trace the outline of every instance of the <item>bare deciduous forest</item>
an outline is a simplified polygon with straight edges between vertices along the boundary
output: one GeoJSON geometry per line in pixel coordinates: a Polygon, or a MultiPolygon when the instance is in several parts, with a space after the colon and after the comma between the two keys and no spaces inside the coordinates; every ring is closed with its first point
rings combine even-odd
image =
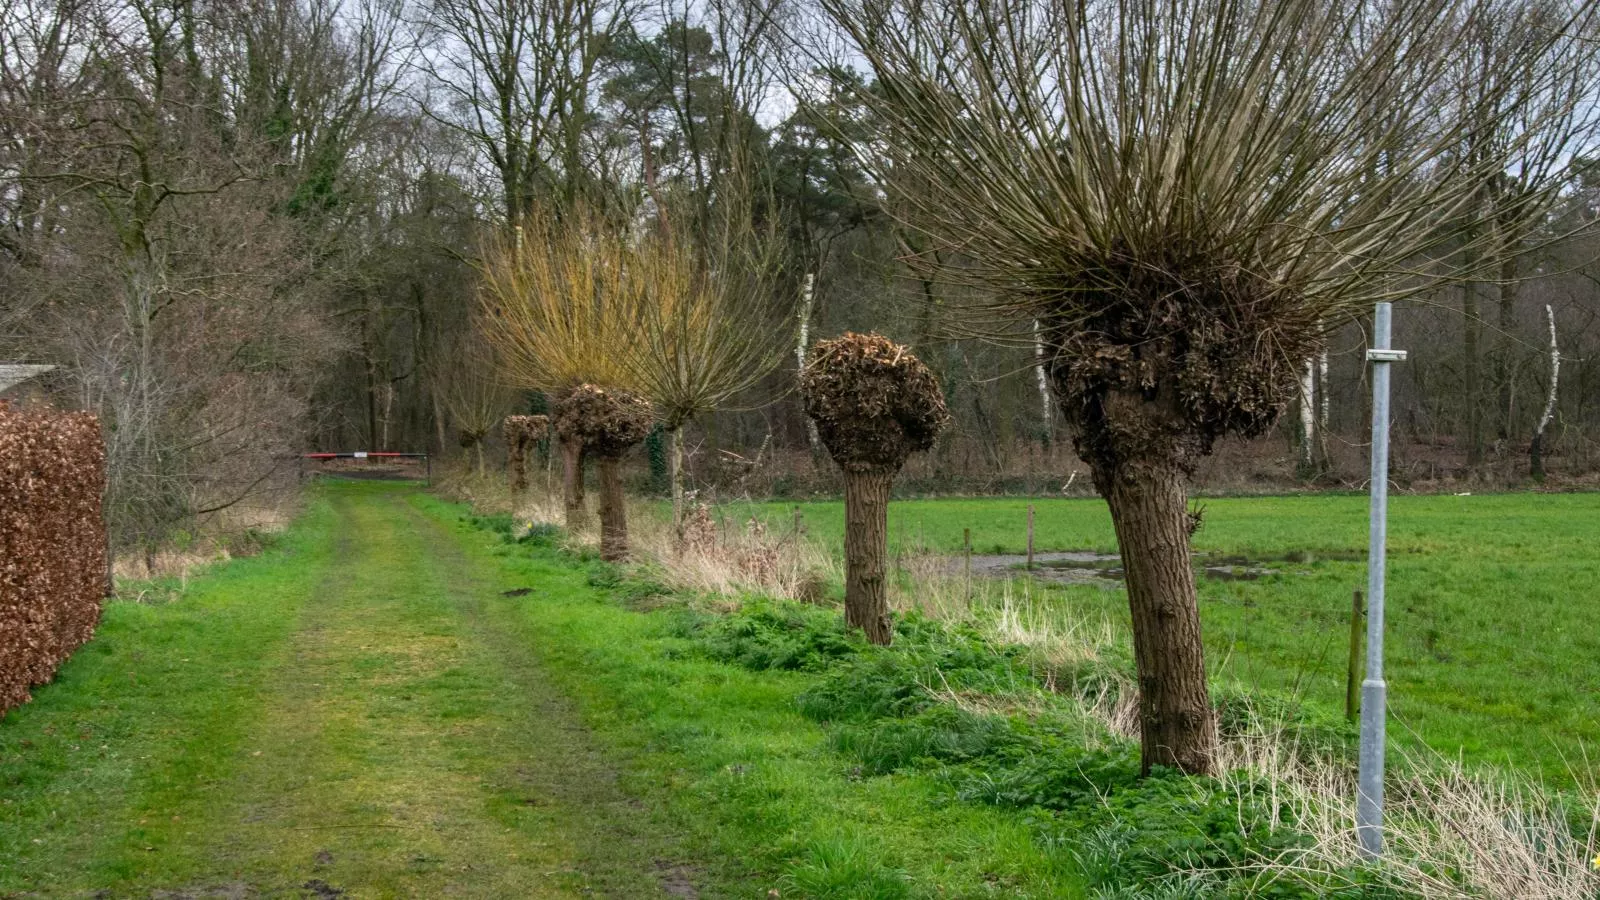
{"type": "MultiPolygon", "coordinates": [[[[874,328],[908,343],[939,377],[954,421],[934,452],[907,467],[904,489],[977,492],[1089,486],[1031,345],[971,340],[945,319],[971,292],[908,261],[940,254],[876,173],[892,163],[874,102],[882,87],[828,44],[819,12],[761,0],[691,4],[581,0],[232,2],[8,2],[0,38],[0,167],[8,187],[0,199],[0,357],[65,366],[54,387],[63,403],[100,414],[109,440],[111,525],[119,548],[150,545],[223,511],[261,503],[294,469],[288,458],[306,449],[393,449],[500,454],[495,415],[546,411],[540,393],[474,377],[471,323],[484,249],[540,207],[674,208],[688,230],[707,234],[730,202],[772,240],[748,314],[787,343],[874,328]],[[880,147],[885,159],[862,159],[860,147],[880,147]]],[[[1440,286],[1400,311],[1396,340],[1412,357],[1396,374],[1396,480],[1425,489],[1526,482],[1549,391],[1552,327],[1562,361],[1559,389],[1541,440],[1541,467],[1556,484],[1587,484],[1599,464],[1600,241],[1587,234],[1551,241],[1600,216],[1600,176],[1574,146],[1556,210],[1522,240],[1532,251],[1469,282],[1440,286]]],[[[1227,490],[1360,485],[1367,415],[1360,322],[1335,330],[1305,374],[1306,402],[1263,438],[1225,445],[1198,471],[1201,485],[1227,490]]],[[[682,449],[690,489],[802,495],[841,488],[802,416],[791,361],[684,422],[682,449]]],[[[634,483],[665,491],[670,439],[655,433],[634,465],[634,483]]],[[[1513,177],[1486,188],[1476,217],[1490,230],[1517,189],[1513,177]]],[[[1485,30],[1478,78],[1491,78],[1509,37],[1485,30]]]]}

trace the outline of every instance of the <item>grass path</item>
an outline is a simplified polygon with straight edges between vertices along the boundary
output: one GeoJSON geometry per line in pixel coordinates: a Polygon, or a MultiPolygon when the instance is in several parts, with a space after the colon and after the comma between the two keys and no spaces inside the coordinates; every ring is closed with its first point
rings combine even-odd
{"type": "Polygon", "coordinates": [[[616,569],[536,542],[513,543],[466,520],[464,509],[405,485],[346,482],[318,487],[308,510],[267,554],[214,567],[173,598],[153,589],[143,602],[110,602],[98,633],[35,698],[0,721],[0,897],[189,898],[213,897],[756,898],[851,900],[1082,897],[1082,876],[1069,843],[1040,840],[1035,822],[1010,810],[957,802],[947,781],[917,770],[864,778],[859,762],[836,752],[824,727],[800,714],[798,698],[825,677],[813,672],[754,671],[708,659],[682,629],[697,614],[671,603],[635,603],[616,569]]]}
{"type": "Polygon", "coordinates": [[[615,769],[564,697],[543,676],[531,646],[514,639],[486,610],[485,595],[498,596],[454,533],[419,513],[404,491],[362,484],[331,489],[281,552],[227,566],[169,608],[113,603],[100,636],[39,697],[0,725],[0,896],[309,896],[634,897],[695,896],[676,836],[618,786],[615,769]]]}

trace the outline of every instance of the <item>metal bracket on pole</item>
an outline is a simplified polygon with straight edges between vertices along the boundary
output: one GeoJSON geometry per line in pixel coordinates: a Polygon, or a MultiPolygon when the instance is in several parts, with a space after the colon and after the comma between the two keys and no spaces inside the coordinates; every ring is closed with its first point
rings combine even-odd
{"type": "Polygon", "coordinates": [[[1380,857],[1383,847],[1383,814],[1386,701],[1386,685],[1383,672],[1383,655],[1390,405],[1390,364],[1406,360],[1406,351],[1390,349],[1392,304],[1382,301],[1376,305],[1374,320],[1374,345],[1365,355],[1372,364],[1373,404],[1371,458],[1366,675],[1362,687],[1357,814],[1357,835],[1363,855],[1372,860],[1380,857]]]}

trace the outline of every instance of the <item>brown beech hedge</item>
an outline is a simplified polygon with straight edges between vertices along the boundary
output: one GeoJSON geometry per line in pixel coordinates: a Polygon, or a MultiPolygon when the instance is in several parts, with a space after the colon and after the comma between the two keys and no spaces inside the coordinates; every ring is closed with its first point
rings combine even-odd
{"type": "Polygon", "coordinates": [[[105,454],[98,420],[89,414],[11,410],[0,401],[0,714],[29,700],[31,687],[48,682],[62,661],[93,635],[107,586],[107,546],[102,501],[105,484],[105,454]]]}

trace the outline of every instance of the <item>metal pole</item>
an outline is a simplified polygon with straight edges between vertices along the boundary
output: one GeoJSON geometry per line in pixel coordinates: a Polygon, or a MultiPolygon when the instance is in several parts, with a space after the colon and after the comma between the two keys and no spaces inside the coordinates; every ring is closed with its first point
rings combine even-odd
{"type": "Polygon", "coordinates": [[[1390,364],[1406,359],[1405,352],[1390,349],[1392,304],[1380,301],[1375,309],[1373,347],[1366,354],[1372,366],[1373,403],[1371,458],[1366,677],[1362,684],[1357,815],[1357,834],[1363,854],[1372,860],[1380,856],[1384,845],[1382,828],[1386,702],[1386,683],[1383,676],[1383,654],[1389,439],[1390,364]]]}

